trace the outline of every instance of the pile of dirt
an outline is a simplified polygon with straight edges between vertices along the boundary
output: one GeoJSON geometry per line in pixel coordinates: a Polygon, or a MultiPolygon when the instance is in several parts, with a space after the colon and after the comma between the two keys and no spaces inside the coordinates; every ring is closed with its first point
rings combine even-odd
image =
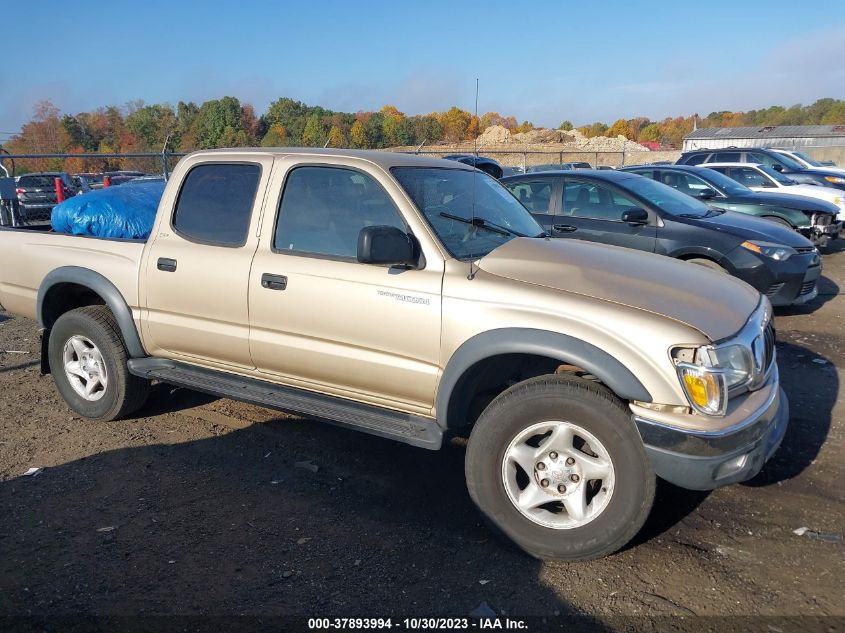
{"type": "Polygon", "coordinates": [[[562,151],[575,151],[579,150],[588,151],[615,152],[649,151],[648,148],[628,139],[621,135],[615,138],[602,136],[588,138],[575,129],[568,131],[544,128],[534,129],[526,132],[513,134],[510,130],[502,126],[495,125],[486,129],[478,138],[478,147],[493,148],[499,146],[518,145],[523,146],[530,145],[559,146],[562,151]]]}

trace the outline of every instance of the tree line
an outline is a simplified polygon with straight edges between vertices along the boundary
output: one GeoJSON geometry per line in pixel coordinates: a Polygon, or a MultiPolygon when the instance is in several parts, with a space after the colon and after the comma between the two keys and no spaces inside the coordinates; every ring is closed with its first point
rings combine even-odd
{"type": "MultiPolygon", "coordinates": [[[[380,148],[472,140],[490,126],[499,125],[517,133],[534,129],[533,123],[490,111],[479,117],[456,106],[442,112],[408,116],[392,105],[386,105],[378,111],[350,113],[337,112],[284,97],[276,99],[260,117],[251,106],[230,95],[199,104],[180,101],[175,108],[168,104],[146,104],[142,101],[129,102],[124,107],[110,106],[72,115],[63,113],[48,100],[36,104],[32,118],[3,148],[14,154],[70,153],[74,154],[160,152],[166,147],[171,153],[223,147],[264,146],[288,146],[380,148]]],[[[653,142],[669,148],[680,147],[682,140],[695,127],[720,127],[825,124],[845,124],[845,100],[823,98],[808,106],[797,105],[787,108],[779,106],[745,112],[714,112],[702,118],[697,115],[652,121],[647,118],[619,119],[609,125],[599,122],[577,128],[586,136],[624,136],[632,140],[653,142]]],[[[77,172],[138,167],[143,161],[128,159],[37,159],[19,165],[19,171],[58,170],[77,172]]],[[[573,130],[572,122],[564,121],[558,129],[573,130]]]]}

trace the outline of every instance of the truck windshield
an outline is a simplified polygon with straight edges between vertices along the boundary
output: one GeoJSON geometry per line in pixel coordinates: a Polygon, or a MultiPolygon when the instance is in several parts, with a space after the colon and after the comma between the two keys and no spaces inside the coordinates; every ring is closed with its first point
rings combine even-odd
{"type": "Polygon", "coordinates": [[[516,237],[535,237],[544,235],[543,229],[507,189],[486,173],[459,169],[437,168],[395,167],[391,171],[426,219],[450,254],[458,259],[467,260],[477,259],[486,255],[494,249],[516,237]]]}

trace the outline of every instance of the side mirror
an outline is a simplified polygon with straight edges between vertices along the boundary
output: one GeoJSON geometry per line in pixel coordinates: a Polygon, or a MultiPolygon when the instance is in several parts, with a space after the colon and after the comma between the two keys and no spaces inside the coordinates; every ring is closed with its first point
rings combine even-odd
{"type": "Polygon", "coordinates": [[[385,225],[365,227],[359,232],[357,250],[357,259],[360,263],[386,265],[402,265],[415,266],[413,241],[409,235],[396,227],[385,225]]]}
{"type": "Polygon", "coordinates": [[[636,208],[625,211],[622,215],[621,219],[622,221],[631,225],[644,225],[648,223],[649,216],[646,210],[640,208],[636,208]]]}
{"type": "Polygon", "coordinates": [[[771,168],[779,172],[783,172],[784,170],[784,166],[778,163],[774,163],[771,168]]]}
{"type": "Polygon", "coordinates": [[[699,192],[697,197],[707,200],[712,198],[716,196],[716,191],[711,188],[704,188],[699,192]]]}

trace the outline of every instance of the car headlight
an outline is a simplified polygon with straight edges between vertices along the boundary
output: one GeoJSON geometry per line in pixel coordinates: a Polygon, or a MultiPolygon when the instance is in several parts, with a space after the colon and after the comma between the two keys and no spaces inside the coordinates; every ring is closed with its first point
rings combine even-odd
{"type": "Polygon", "coordinates": [[[835,176],[826,176],[825,175],[824,180],[831,183],[840,185],[845,184],[845,177],[835,176]]]}
{"type": "Polygon", "coordinates": [[[754,362],[751,350],[743,344],[731,344],[720,347],[705,346],[697,349],[694,354],[694,362],[679,362],[676,367],[679,378],[685,394],[691,406],[700,413],[713,416],[723,416],[727,409],[730,391],[749,383],[753,376],[754,362]]]}
{"type": "Polygon", "coordinates": [[[761,241],[745,241],[740,245],[745,249],[764,256],[769,257],[778,261],[785,261],[793,255],[797,254],[797,251],[790,247],[769,242],[761,241]]]}

